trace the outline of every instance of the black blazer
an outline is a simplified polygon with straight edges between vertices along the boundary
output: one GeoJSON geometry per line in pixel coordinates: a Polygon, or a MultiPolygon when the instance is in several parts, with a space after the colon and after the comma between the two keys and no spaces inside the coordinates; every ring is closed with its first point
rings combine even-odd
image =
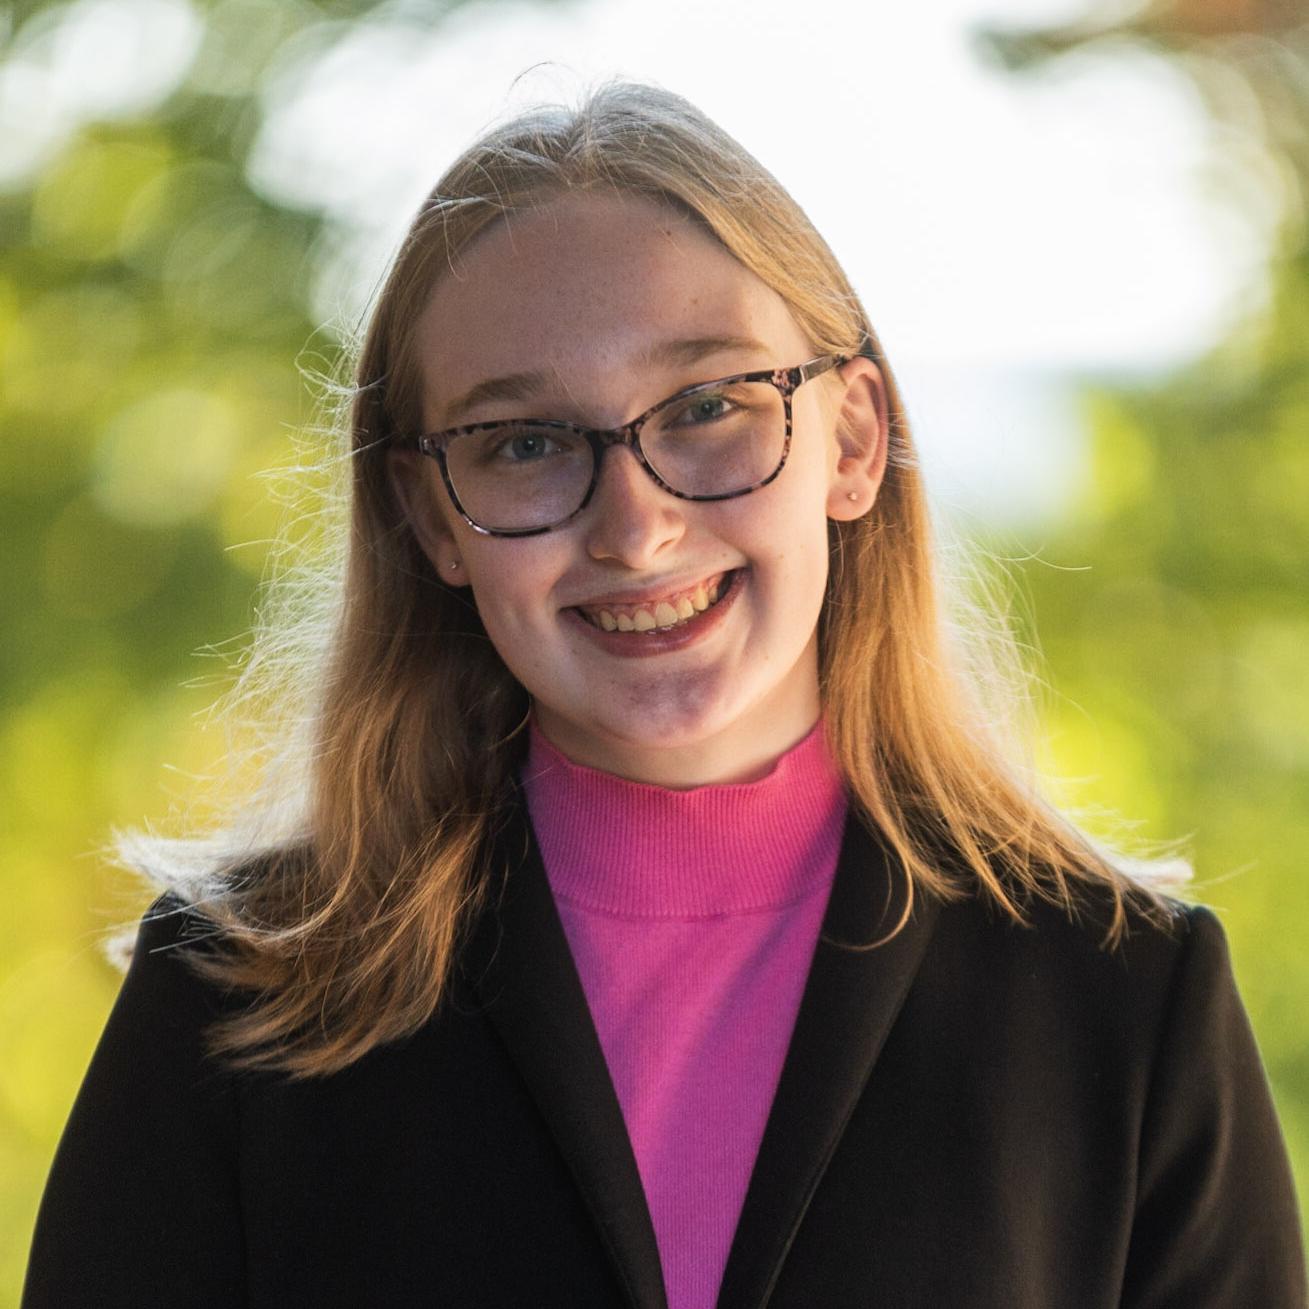
{"type": "MultiPolygon", "coordinates": [[[[1038,906],[1031,928],[1013,927],[980,902],[919,903],[910,925],[887,946],[855,953],[830,942],[870,940],[898,916],[899,900],[877,842],[851,821],[810,975],[720,1291],[723,1309],[874,1305],[897,1309],[1299,1308],[1306,1303],[1299,1226],[1284,1146],[1218,922],[1206,909],[1179,910],[1174,934],[1137,922],[1124,948],[1100,951],[1101,910],[1088,899],[1080,921],[1038,906]]],[[[183,1306],[641,1306],[665,1305],[658,1250],[624,1123],[535,844],[519,808],[501,840],[507,871],[500,907],[484,915],[466,950],[451,1001],[412,1038],[378,1049],[338,1075],[297,1085],[267,1074],[234,1076],[200,1057],[199,1030],[226,1002],[197,980],[179,958],[194,919],[150,917],[58,1149],[37,1222],[23,1303],[28,1308],[183,1306]]]]}

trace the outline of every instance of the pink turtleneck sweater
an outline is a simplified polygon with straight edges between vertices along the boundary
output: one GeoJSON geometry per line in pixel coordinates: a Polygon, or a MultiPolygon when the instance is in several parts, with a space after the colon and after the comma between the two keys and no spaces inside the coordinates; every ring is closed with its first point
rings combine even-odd
{"type": "Polygon", "coordinates": [[[569,762],[533,727],[524,781],[531,820],[632,1143],[658,1243],[670,1309],[710,1309],[715,1300],[805,983],[834,874],[846,811],[842,783],[826,748],[820,723],[759,781],[678,791],[629,781],[569,762]]]}

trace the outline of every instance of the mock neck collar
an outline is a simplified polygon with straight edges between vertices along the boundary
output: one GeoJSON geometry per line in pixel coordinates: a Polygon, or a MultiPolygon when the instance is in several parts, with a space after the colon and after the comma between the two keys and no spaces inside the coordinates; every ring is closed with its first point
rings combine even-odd
{"type": "Polygon", "coordinates": [[[768,774],[754,781],[677,790],[629,780],[570,761],[548,741],[533,721],[523,777],[528,809],[555,897],[593,911],[631,917],[695,918],[780,908],[829,884],[846,812],[844,785],[829,753],[821,720],[802,740],[778,758],[768,774]]]}

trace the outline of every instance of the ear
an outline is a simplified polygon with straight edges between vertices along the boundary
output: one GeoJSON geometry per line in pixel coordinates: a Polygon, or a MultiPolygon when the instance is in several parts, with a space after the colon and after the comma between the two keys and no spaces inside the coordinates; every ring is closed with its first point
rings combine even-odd
{"type": "Polygon", "coordinates": [[[440,579],[450,585],[468,585],[469,581],[457,542],[440,502],[441,492],[437,484],[439,476],[431,460],[416,450],[392,450],[387,453],[387,470],[393,492],[419,544],[440,579]]]}
{"type": "Polygon", "coordinates": [[[860,517],[871,509],[880,488],[886,465],[889,422],[885,380],[876,362],[858,355],[836,370],[843,386],[838,395],[826,516],[836,521],[848,521],[860,517]]]}

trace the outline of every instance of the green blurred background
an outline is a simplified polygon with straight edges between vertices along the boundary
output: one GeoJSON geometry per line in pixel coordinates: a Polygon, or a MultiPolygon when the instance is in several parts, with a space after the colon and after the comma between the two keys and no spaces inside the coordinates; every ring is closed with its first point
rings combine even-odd
{"type": "MultiPolygon", "coordinates": [[[[287,51],[335,38],[382,7],[343,0],[225,0],[193,8],[200,40],[181,77],[111,114],[84,113],[29,167],[11,166],[0,192],[0,496],[3,507],[0,802],[4,914],[0,914],[0,1304],[16,1304],[36,1204],[58,1135],[119,981],[99,948],[106,929],[133,920],[149,897],[96,854],[113,827],[136,826],[189,802],[223,761],[223,733],[204,730],[204,712],[230,676],[231,639],[246,630],[282,511],[263,472],[297,460],[295,436],[316,422],[316,400],[301,371],[331,370],[338,346],[314,319],[312,281],[332,242],[331,222],[320,210],[291,208],[262,194],[246,169],[269,85],[287,51]]],[[[1057,29],[979,31],[976,52],[1021,79],[1083,48],[1164,53],[1193,81],[1218,132],[1237,118],[1276,162],[1289,202],[1269,269],[1275,294],[1259,317],[1234,316],[1228,341],[1178,373],[1128,385],[1073,380],[1091,443],[1093,476],[1055,525],[1042,527],[1039,558],[1009,564],[1018,633],[1044,656],[1044,762],[1059,776],[1091,779],[1070,799],[1139,821],[1138,835],[1155,841],[1191,835],[1201,898],[1220,908],[1305,1197],[1309,1184],[1309,1054],[1305,1019],[1309,885],[1300,866],[1309,835],[1309,261],[1303,203],[1309,168],[1309,36],[1301,4],[1183,2],[1057,29]]],[[[0,74],[57,50],[88,5],[18,4],[0,20],[0,74]]],[[[1013,531],[974,529],[988,550],[1018,556],[1013,531]]],[[[407,5],[409,18],[435,29],[456,5],[407,5]]]]}

